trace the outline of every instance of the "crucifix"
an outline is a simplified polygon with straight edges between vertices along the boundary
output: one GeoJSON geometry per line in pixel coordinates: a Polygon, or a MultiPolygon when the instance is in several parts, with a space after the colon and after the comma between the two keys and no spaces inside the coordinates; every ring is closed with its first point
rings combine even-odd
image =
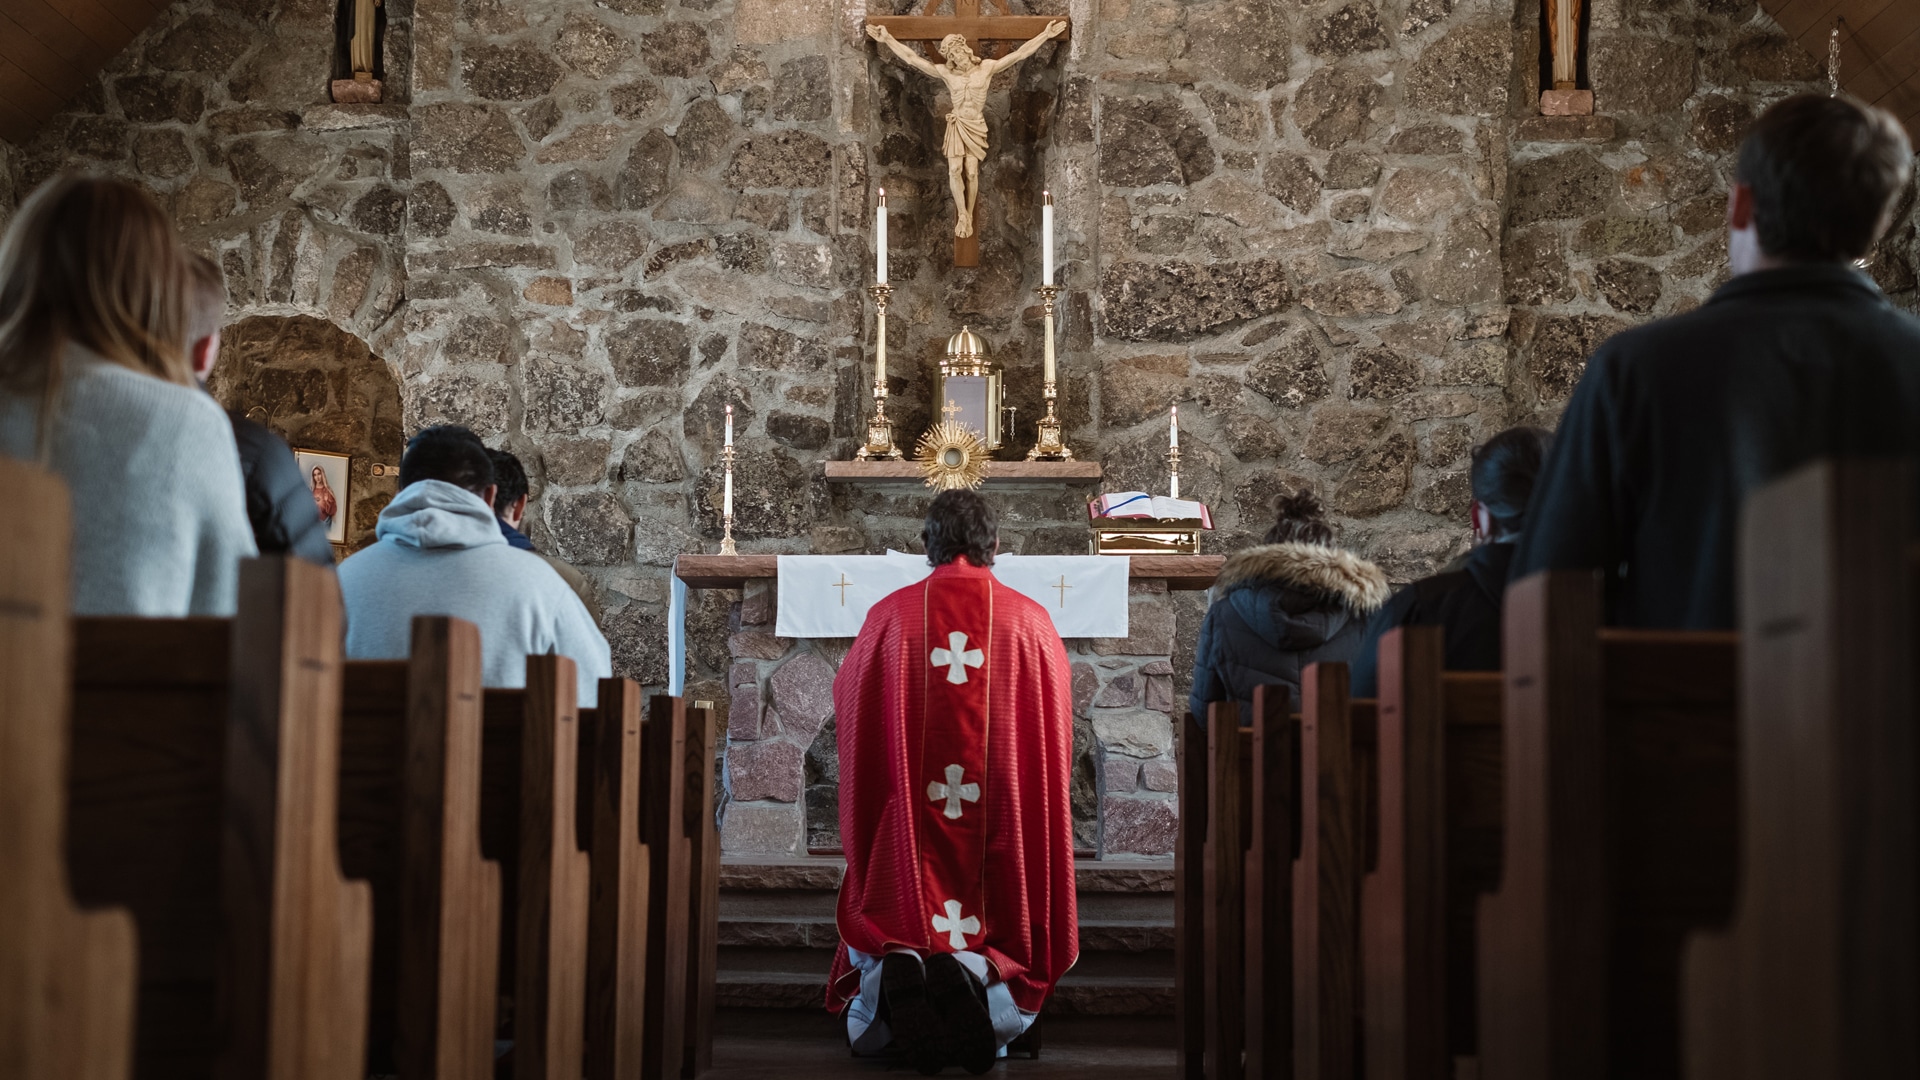
{"type": "Polygon", "coordinates": [[[1064,609],[1064,592],[1074,586],[1067,584],[1063,574],[1058,584],[1052,587],[1058,589],[1060,597],[1059,606],[1064,609]]]}
{"type": "Polygon", "coordinates": [[[1006,0],[996,0],[1003,14],[991,14],[995,0],[987,0],[988,13],[982,14],[982,0],[951,0],[952,16],[931,15],[947,0],[926,0],[917,16],[877,16],[866,19],[867,35],[893,52],[901,62],[945,84],[953,104],[947,116],[943,150],[948,162],[950,188],[955,204],[955,266],[967,267],[980,265],[976,220],[980,168],[989,144],[985,110],[992,76],[1031,57],[1045,42],[1068,34],[1069,20],[1040,16],[1013,16],[1006,0]],[[915,53],[905,42],[920,42],[928,56],[915,53]],[[1010,53],[1002,54],[1005,43],[1020,42],[1010,53]],[[944,64],[931,62],[936,56],[946,59],[944,64]]]}
{"type": "Polygon", "coordinates": [[[853,583],[848,581],[842,572],[839,582],[831,583],[829,587],[834,587],[840,590],[839,598],[840,600],[840,606],[844,607],[846,596],[845,589],[853,583]]]}

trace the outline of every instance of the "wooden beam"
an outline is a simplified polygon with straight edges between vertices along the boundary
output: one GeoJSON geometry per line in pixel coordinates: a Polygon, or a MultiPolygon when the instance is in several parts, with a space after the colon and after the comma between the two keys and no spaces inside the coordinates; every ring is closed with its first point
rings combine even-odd
{"type": "MultiPolygon", "coordinates": [[[[886,27],[898,41],[907,42],[938,42],[949,34],[959,33],[970,41],[1024,41],[1038,35],[1054,22],[1071,22],[1066,17],[1030,16],[971,17],[965,18],[930,16],[874,16],[867,19],[866,24],[886,27]]],[[[1055,40],[1065,42],[1071,34],[1070,30],[1055,40]]]]}

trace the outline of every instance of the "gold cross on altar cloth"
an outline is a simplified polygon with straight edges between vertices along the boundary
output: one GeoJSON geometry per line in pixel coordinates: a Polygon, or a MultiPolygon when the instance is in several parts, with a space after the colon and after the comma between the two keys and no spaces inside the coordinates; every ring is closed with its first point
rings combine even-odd
{"type": "Polygon", "coordinates": [[[1067,584],[1063,574],[1058,584],[1052,587],[1058,590],[1060,595],[1059,607],[1064,608],[1064,592],[1074,586],[1067,584]]]}
{"type": "Polygon", "coordinates": [[[949,399],[946,405],[940,410],[946,417],[949,422],[953,421],[954,417],[964,410],[960,407],[955,400],[949,399]]]}
{"type": "Polygon", "coordinates": [[[840,581],[835,583],[830,583],[830,587],[834,587],[840,590],[840,606],[844,607],[846,596],[845,589],[853,583],[848,581],[843,572],[840,576],[840,581]]]}

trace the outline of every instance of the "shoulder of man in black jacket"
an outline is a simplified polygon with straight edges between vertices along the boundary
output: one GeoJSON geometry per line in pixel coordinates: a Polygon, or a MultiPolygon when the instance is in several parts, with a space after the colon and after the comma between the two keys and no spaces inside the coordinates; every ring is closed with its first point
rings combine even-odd
{"type": "Polygon", "coordinates": [[[290,553],[320,566],[333,565],[333,551],[313,498],[313,491],[301,473],[290,446],[273,431],[235,411],[229,411],[242,468],[248,516],[261,554],[290,553]]]}

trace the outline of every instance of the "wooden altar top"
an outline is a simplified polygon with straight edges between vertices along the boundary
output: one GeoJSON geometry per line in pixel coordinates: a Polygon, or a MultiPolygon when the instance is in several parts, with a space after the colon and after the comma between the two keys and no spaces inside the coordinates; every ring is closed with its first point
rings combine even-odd
{"type": "MultiPolygon", "coordinates": [[[[773,580],[777,575],[777,555],[759,554],[729,556],[682,554],[675,559],[674,574],[691,588],[733,589],[742,587],[750,580],[773,580]]],[[[1225,560],[1224,555],[1135,555],[1131,558],[1130,577],[1135,580],[1165,580],[1170,590],[1195,591],[1210,588],[1225,560]]]]}

